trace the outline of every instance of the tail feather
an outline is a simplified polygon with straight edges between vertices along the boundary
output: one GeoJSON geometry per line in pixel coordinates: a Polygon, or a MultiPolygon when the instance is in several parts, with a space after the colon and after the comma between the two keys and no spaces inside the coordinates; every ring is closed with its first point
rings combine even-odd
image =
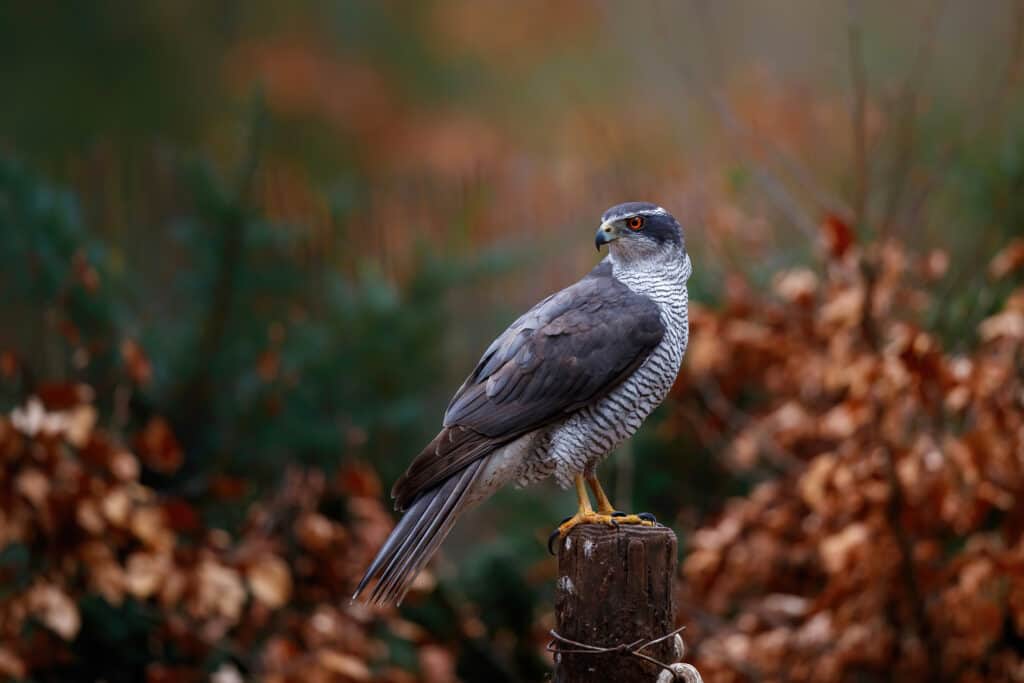
{"type": "Polygon", "coordinates": [[[369,596],[369,602],[379,604],[402,601],[415,577],[431,558],[452,528],[483,462],[479,460],[469,464],[436,487],[422,494],[408,508],[391,533],[357,586],[353,599],[357,599],[374,578],[377,582],[369,596]]]}
{"type": "MultiPolygon", "coordinates": [[[[429,499],[429,504],[414,523],[412,531],[405,534],[402,542],[394,551],[371,594],[370,600],[377,603],[388,602],[388,596],[397,594],[404,579],[413,582],[416,575],[415,566],[418,558],[415,551],[421,547],[423,541],[437,530],[457,501],[456,494],[452,486],[442,486],[423,497],[429,499]]],[[[452,483],[457,487],[459,481],[457,477],[452,483]]]]}

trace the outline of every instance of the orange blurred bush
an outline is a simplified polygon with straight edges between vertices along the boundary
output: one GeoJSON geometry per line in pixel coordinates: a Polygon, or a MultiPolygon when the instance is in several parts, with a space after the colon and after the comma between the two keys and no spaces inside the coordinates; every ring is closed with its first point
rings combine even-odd
{"type": "MultiPolygon", "coordinates": [[[[252,503],[238,537],[205,525],[200,511],[185,499],[165,496],[140,482],[140,454],[150,452],[165,472],[179,460],[166,455],[175,441],[166,422],[154,419],[128,442],[137,444],[133,452],[101,426],[88,387],[51,385],[0,421],[0,544],[6,556],[0,568],[4,597],[0,607],[0,677],[50,679],[88,670],[88,662],[80,661],[76,643],[94,640],[85,604],[99,599],[115,610],[134,602],[147,616],[140,676],[151,682],[206,680],[209,668],[219,683],[255,678],[266,681],[410,681],[413,675],[395,668],[370,669],[374,661],[388,658],[376,625],[381,618],[393,636],[407,641],[438,669],[451,670],[452,653],[428,642],[424,631],[390,611],[381,612],[347,604],[355,579],[390,529],[391,517],[382,502],[380,484],[370,467],[349,464],[330,480],[320,471],[291,469],[272,497],[252,503]],[[343,509],[344,523],[323,510],[343,509]]],[[[244,504],[237,487],[214,481],[209,495],[244,504]]]]}
{"type": "MultiPolygon", "coordinates": [[[[1016,290],[998,313],[983,321],[964,352],[954,352],[913,322],[933,303],[929,292],[949,261],[941,251],[916,257],[894,242],[870,246],[866,253],[848,240],[827,240],[828,260],[821,273],[799,268],[776,275],[772,294],[758,293],[734,280],[722,310],[696,309],[686,372],[678,385],[672,421],[720,443],[727,468],[758,480],[748,495],[730,501],[715,522],[694,532],[682,572],[682,611],[698,667],[708,681],[1020,680],[1024,666],[1024,393],[1024,288],[1016,290]]],[[[1011,245],[992,262],[991,277],[1005,277],[1021,266],[1020,246],[1011,245]]],[[[833,218],[825,227],[826,238],[848,229],[833,218]]]]}

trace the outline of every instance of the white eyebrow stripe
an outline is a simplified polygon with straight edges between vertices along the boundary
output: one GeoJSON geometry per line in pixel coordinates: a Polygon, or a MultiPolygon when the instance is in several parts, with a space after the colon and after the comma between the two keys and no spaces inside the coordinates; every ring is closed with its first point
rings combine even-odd
{"type": "Polygon", "coordinates": [[[632,211],[611,216],[604,219],[605,222],[617,220],[629,216],[634,216],[669,215],[665,209],[661,207],[656,207],[656,208],[637,211],[632,211]]]}

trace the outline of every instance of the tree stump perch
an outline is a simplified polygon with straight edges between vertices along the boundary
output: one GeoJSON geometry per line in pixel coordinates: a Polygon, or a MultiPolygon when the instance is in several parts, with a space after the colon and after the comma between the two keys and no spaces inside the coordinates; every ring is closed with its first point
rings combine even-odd
{"type": "Polygon", "coordinates": [[[665,664],[679,661],[674,633],[675,610],[673,598],[677,561],[677,539],[671,528],[660,526],[623,525],[616,527],[581,523],[559,542],[556,596],[556,636],[553,647],[555,654],[555,683],[580,683],[606,680],[621,683],[655,683],[665,669],[630,652],[640,645],[663,638],[642,650],[643,654],[665,664]],[[617,651],[602,651],[621,646],[617,651]]]}

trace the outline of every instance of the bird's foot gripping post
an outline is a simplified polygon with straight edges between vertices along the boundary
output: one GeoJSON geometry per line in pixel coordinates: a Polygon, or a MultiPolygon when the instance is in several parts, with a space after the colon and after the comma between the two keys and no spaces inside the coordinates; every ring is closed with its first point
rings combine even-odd
{"type": "Polygon", "coordinates": [[[570,529],[558,545],[558,580],[556,590],[556,625],[549,648],[555,655],[555,683],[577,683],[614,680],[618,683],[663,683],[667,681],[701,681],[696,669],[682,663],[682,640],[675,626],[674,592],[677,540],[673,531],[665,526],[587,524],[581,523],[570,529]]]}
{"type": "Polygon", "coordinates": [[[592,507],[582,475],[576,475],[574,483],[577,496],[578,510],[574,515],[563,520],[548,539],[548,551],[554,554],[553,545],[557,539],[564,539],[572,529],[581,524],[595,524],[616,527],[621,524],[635,524],[645,526],[657,526],[657,521],[653,514],[644,512],[636,514],[629,514],[616,510],[607,497],[595,475],[587,475],[586,481],[594,492],[598,505],[597,512],[592,507]]]}

